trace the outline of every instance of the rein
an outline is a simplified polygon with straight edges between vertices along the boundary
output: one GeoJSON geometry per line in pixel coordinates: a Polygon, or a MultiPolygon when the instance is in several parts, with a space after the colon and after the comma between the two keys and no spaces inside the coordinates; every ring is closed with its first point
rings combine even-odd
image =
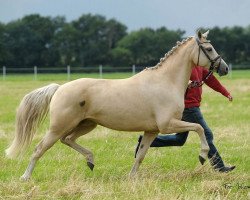
{"type": "Polygon", "coordinates": [[[209,71],[207,75],[201,80],[203,81],[197,81],[193,82],[193,84],[192,88],[197,87],[201,87],[205,82],[213,73],[213,71],[209,71]]]}
{"type": "Polygon", "coordinates": [[[203,81],[192,81],[192,85],[191,88],[188,87],[186,90],[184,97],[185,100],[188,92],[188,89],[194,88],[199,87],[201,87],[205,82],[213,73],[213,71],[209,71],[209,73],[201,80],[203,81]]]}
{"type": "Polygon", "coordinates": [[[201,87],[205,82],[213,73],[213,71],[209,71],[209,73],[204,77],[202,81],[192,81],[191,84],[192,84],[191,88],[188,87],[186,90],[184,97],[185,100],[189,89],[198,87],[201,87]]]}

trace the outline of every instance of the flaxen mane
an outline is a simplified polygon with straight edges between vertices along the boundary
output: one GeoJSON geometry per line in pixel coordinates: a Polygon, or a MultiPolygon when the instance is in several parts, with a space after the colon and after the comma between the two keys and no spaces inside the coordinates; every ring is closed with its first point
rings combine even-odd
{"type": "Polygon", "coordinates": [[[164,55],[165,56],[161,58],[159,63],[157,63],[157,65],[153,67],[148,67],[143,70],[150,70],[148,69],[152,70],[157,69],[162,66],[162,63],[177,50],[177,49],[188,41],[192,39],[194,37],[188,37],[188,38],[181,40],[183,41],[178,41],[176,42],[176,46],[175,46],[169,51],[164,55]]]}

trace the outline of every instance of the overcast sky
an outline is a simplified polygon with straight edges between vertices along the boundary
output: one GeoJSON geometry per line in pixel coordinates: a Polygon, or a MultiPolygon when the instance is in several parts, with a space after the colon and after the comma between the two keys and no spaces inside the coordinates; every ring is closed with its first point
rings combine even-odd
{"type": "Polygon", "coordinates": [[[138,30],[140,28],[146,27],[157,28],[163,26],[173,30],[180,29],[184,30],[188,33],[185,35],[194,35],[196,29],[200,27],[212,27],[217,26],[221,27],[238,25],[244,27],[250,25],[250,0],[169,0],[0,0],[0,22],[7,23],[29,14],[39,13],[43,16],[50,16],[54,17],[59,15],[66,17],[67,21],[72,21],[87,13],[98,14],[105,16],[107,19],[114,18],[128,27],[128,31],[138,30]]]}

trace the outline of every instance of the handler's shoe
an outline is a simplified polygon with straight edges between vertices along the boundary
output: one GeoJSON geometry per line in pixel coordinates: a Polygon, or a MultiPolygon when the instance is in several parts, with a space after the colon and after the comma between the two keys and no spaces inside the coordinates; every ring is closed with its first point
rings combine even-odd
{"type": "Polygon", "coordinates": [[[142,138],[141,134],[138,139],[138,143],[135,150],[135,154],[134,157],[136,158],[137,153],[139,149],[142,138]]]}
{"type": "Polygon", "coordinates": [[[223,173],[227,173],[235,169],[237,167],[235,166],[225,166],[217,170],[220,172],[223,173]]]}

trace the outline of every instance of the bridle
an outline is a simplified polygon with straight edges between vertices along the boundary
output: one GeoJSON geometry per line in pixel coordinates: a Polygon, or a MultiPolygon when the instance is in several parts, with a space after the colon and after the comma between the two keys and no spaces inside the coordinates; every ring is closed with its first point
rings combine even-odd
{"type": "Polygon", "coordinates": [[[200,82],[198,87],[202,86],[203,85],[205,80],[206,80],[210,77],[213,72],[215,68],[215,64],[219,58],[219,63],[217,69],[216,68],[217,72],[218,72],[221,62],[221,56],[219,55],[217,56],[213,59],[210,57],[206,50],[202,45],[202,44],[209,43],[210,43],[210,41],[202,42],[197,38],[196,37],[196,41],[199,47],[199,50],[197,62],[196,66],[199,66],[200,52],[201,49],[202,51],[208,59],[209,60],[211,64],[210,65],[209,72],[201,82],[200,82]]]}
{"type": "MultiPolygon", "coordinates": [[[[216,71],[218,72],[221,62],[221,56],[219,55],[217,56],[213,59],[210,57],[206,50],[202,45],[202,44],[209,43],[210,43],[210,41],[202,42],[197,38],[196,37],[196,41],[199,47],[199,50],[197,62],[196,66],[199,66],[200,53],[201,49],[202,51],[208,59],[209,60],[211,64],[210,63],[209,73],[204,77],[202,81],[196,82],[194,82],[194,86],[192,87],[200,87],[204,84],[204,80],[205,82],[213,73],[214,69],[218,70],[216,71]],[[219,63],[217,68],[216,69],[215,65],[217,61],[218,59],[219,61],[219,63]]],[[[185,95],[186,98],[187,94],[188,89],[187,89],[185,95]]]]}
{"type": "Polygon", "coordinates": [[[196,37],[196,41],[199,47],[199,51],[198,55],[197,66],[199,65],[200,51],[201,49],[206,56],[210,62],[211,63],[210,66],[209,70],[210,72],[214,70],[215,68],[215,64],[219,58],[219,64],[216,70],[218,71],[219,68],[221,63],[221,56],[219,55],[217,56],[213,59],[211,59],[211,58],[204,47],[201,45],[205,43],[210,43],[210,41],[203,42],[199,42],[201,41],[197,38],[196,37]]]}

